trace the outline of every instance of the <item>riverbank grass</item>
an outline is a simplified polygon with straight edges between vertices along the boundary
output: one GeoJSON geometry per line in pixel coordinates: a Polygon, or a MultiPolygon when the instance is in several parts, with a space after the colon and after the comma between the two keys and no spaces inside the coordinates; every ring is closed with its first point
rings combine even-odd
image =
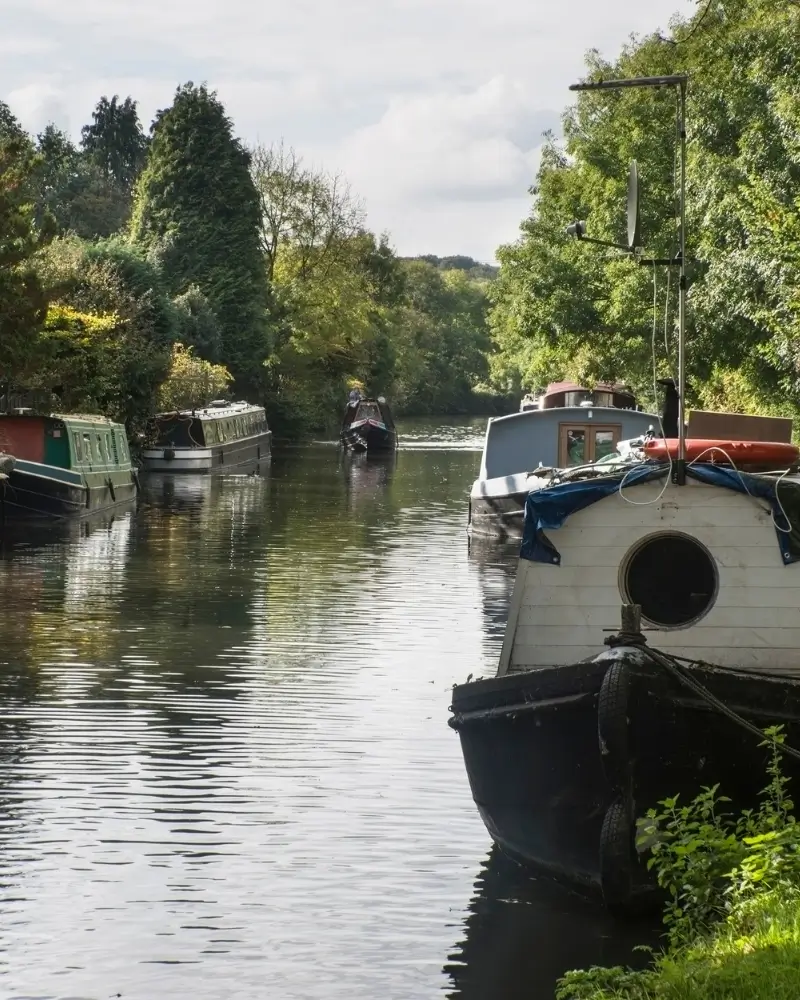
{"type": "Polygon", "coordinates": [[[781,767],[783,735],[779,726],[766,731],[768,786],[763,790],[760,808],[734,816],[724,811],[727,800],[714,786],[683,807],[676,798],[663,801],[660,811],[650,811],[643,835],[652,843],[650,863],[667,898],[664,914],[667,944],[663,952],[653,955],[652,967],[638,972],[620,967],[579,970],[567,973],[557,985],[556,1000],[800,1000],[800,829],[781,767]]]}

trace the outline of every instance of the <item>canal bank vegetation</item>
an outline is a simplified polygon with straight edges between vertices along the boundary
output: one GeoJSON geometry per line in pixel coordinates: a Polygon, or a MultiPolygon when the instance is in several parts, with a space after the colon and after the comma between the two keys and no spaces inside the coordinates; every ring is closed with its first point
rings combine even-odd
{"type": "MultiPolygon", "coordinates": [[[[687,341],[690,404],[709,408],[798,415],[800,401],[800,62],[790,56],[800,35],[800,6],[792,0],[702,0],[692,18],[675,18],[668,29],[632,39],[616,59],[606,60],[596,50],[587,56],[587,80],[688,73],[688,254],[691,258],[687,341]]],[[[638,161],[642,190],[642,234],[648,257],[663,258],[676,253],[676,103],[673,88],[581,92],[563,116],[563,137],[547,136],[535,185],[532,209],[517,242],[500,248],[501,273],[493,289],[491,376],[496,387],[518,392],[560,377],[584,380],[621,378],[632,383],[643,401],[652,397],[653,268],[637,266],[624,255],[567,238],[564,228],[574,220],[586,220],[590,237],[625,243],[625,208],[629,161],[638,161]]],[[[678,288],[663,268],[656,269],[657,349],[661,376],[674,375],[677,364],[675,329],[678,288]]]]}
{"type": "Polygon", "coordinates": [[[800,832],[786,778],[781,769],[783,734],[778,726],[768,731],[762,747],[768,748],[767,782],[759,808],[734,815],[725,810],[728,801],[717,787],[707,788],[686,806],[671,798],[649,813],[641,838],[652,843],[649,863],[666,898],[664,917],[667,944],[648,969],[600,968],[569,972],[558,985],[556,1000],[762,1000],[800,996],[800,832]]]}
{"type": "Polygon", "coordinates": [[[350,386],[391,397],[396,412],[426,414],[480,411],[509,405],[489,385],[488,291],[496,270],[465,257],[402,259],[394,252],[388,235],[369,232],[363,207],[343,178],[307,167],[297,153],[281,145],[244,147],[215,92],[191,83],[178,87],[171,106],[159,112],[146,135],[134,99],[101,98],[77,145],[53,125],[36,137],[27,136],[6,105],[0,107],[0,384],[57,397],[57,408],[102,411],[137,430],[157,406],[197,399],[212,385],[265,404],[276,433],[293,438],[335,426],[350,386]]]}

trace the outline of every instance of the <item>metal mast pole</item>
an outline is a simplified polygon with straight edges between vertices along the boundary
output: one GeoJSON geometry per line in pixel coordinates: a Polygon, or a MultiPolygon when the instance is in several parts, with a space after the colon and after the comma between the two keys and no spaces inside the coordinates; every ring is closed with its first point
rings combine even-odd
{"type": "Polygon", "coordinates": [[[680,229],[679,313],[678,372],[678,456],[677,479],[681,485],[685,480],[685,345],[686,299],[687,292],[686,269],[686,221],[685,217],[686,199],[686,104],[687,80],[682,80],[679,86],[679,121],[678,125],[681,149],[680,184],[680,203],[679,207],[680,229]]]}
{"type": "Polygon", "coordinates": [[[687,284],[686,277],[686,220],[685,216],[686,194],[686,104],[688,76],[680,74],[666,76],[594,81],[571,85],[569,90],[576,91],[613,90],[632,88],[644,88],[677,87],[679,95],[679,119],[678,126],[681,150],[679,210],[679,260],[653,260],[646,263],[663,264],[670,266],[679,265],[679,333],[678,356],[678,457],[675,470],[675,479],[678,484],[684,485],[686,462],[685,421],[685,334],[687,284]]]}

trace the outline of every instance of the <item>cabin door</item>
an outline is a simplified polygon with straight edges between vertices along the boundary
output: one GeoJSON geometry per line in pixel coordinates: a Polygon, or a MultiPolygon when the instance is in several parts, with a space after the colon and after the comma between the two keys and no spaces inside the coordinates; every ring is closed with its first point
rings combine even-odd
{"type": "Polygon", "coordinates": [[[44,464],[61,468],[70,468],[70,455],[68,431],[65,425],[59,426],[47,425],[45,433],[44,464]]]}
{"type": "Polygon", "coordinates": [[[559,424],[559,467],[574,467],[599,460],[614,451],[621,435],[621,425],[599,425],[591,423],[581,424],[559,424]]]}

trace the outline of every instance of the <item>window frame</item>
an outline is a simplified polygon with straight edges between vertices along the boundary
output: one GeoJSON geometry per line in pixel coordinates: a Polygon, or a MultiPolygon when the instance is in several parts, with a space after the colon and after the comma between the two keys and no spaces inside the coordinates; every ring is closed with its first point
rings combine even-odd
{"type": "Polygon", "coordinates": [[[585,452],[582,464],[586,464],[596,461],[596,433],[601,432],[611,432],[613,437],[612,442],[614,446],[620,441],[622,433],[622,424],[617,424],[571,421],[559,423],[558,454],[558,468],[574,468],[578,466],[570,466],[568,460],[568,440],[567,436],[570,431],[583,431],[585,435],[585,452]]]}

